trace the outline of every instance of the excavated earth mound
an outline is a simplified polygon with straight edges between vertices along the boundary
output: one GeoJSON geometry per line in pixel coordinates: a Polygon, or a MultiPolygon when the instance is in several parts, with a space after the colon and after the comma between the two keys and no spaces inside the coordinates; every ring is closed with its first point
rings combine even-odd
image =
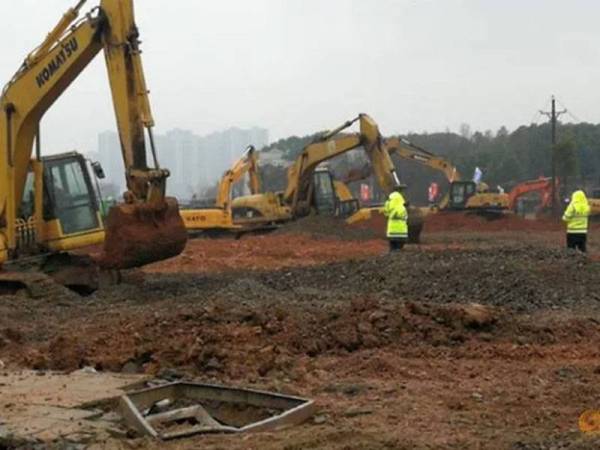
{"type": "Polygon", "coordinates": [[[318,354],[322,352],[384,346],[417,338],[429,343],[462,342],[464,330],[489,328],[500,318],[501,329],[508,334],[511,321],[505,319],[514,314],[530,314],[544,310],[600,311],[600,279],[597,275],[600,263],[590,261],[577,253],[538,247],[514,247],[479,251],[425,252],[415,250],[367,259],[270,271],[251,271],[203,276],[189,273],[171,274],[131,274],[124,284],[100,291],[85,300],[56,304],[43,300],[27,300],[17,297],[6,297],[0,307],[0,353],[7,363],[13,361],[31,368],[74,369],[88,365],[120,371],[130,361],[141,371],[163,364],[188,365],[201,358],[195,369],[203,370],[208,363],[215,365],[215,354],[225,354],[227,336],[239,332],[242,339],[253,340],[243,333],[256,329],[256,344],[266,336],[274,336],[283,353],[318,354]],[[418,327],[426,323],[426,333],[418,327]]]}

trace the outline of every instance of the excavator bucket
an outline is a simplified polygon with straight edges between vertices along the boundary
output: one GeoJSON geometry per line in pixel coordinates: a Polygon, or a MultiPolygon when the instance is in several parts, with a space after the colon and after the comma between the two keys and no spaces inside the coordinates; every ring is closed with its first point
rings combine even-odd
{"type": "Polygon", "coordinates": [[[129,269],[176,256],[182,252],[187,242],[187,232],[179,213],[178,202],[173,198],[166,198],[164,203],[159,206],[144,204],[120,204],[110,209],[105,225],[106,231],[103,253],[100,257],[98,262],[101,267],[107,269],[129,269]]]}

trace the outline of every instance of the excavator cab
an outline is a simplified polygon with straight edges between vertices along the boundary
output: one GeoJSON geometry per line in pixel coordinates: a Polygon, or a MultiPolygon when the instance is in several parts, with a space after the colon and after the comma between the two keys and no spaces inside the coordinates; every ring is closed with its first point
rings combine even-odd
{"type": "Polygon", "coordinates": [[[44,157],[39,161],[32,161],[25,185],[24,193],[19,212],[19,222],[23,225],[18,227],[20,246],[24,250],[25,244],[34,233],[38,235],[35,241],[47,250],[60,251],[78,247],[82,244],[87,245],[101,243],[104,237],[103,226],[98,201],[84,156],[76,152],[71,152],[44,157]],[[42,187],[40,207],[36,203],[36,192],[38,185],[42,187]],[[42,218],[40,223],[36,224],[36,217],[42,218]],[[41,213],[36,215],[37,208],[41,208],[41,213]],[[36,181],[37,175],[41,178],[36,181]]]}
{"type": "Polygon", "coordinates": [[[451,183],[450,188],[450,198],[448,207],[452,210],[462,210],[466,209],[468,200],[477,193],[477,186],[475,182],[471,181],[456,181],[451,183]]]}
{"type": "Polygon", "coordinates": [[[45,158],[44,164],[44,179],[49,202],[47,206],[45,220],[58,220],[62,233],[68,235],[96,230],[102,227],[99,211],[99,206],[87,168],[84,158],[77,153],[45,158]]]}
{"type": "Polygon", "coordinates": [[[349,217],[360,209],[358,200],[353,198],[349,192],[342,197],[339,187],[332,174],[326,166],[315,170],[313,177],[312,190],[313,188],[313,203],[317,214],[341,217],[349,217]]]}
{"type": "Polygon", "coordinates": [[[509,195],[502,193],[490,192],[489,187],[483,183],[477,184],[472,181],[453,181],[450,186],[450,191],[448,209],[453,210],[460,210],[470,211],[487,217],[491,219],[502,217],[502,216],[509,206],[509,195]]]}
{"type": "Polygon", "coordinates": [[[332,216],[335,215],[337,208],[337,200],[333,180],[330,172],[326,169],[322,170],[316,170],[313,176],[313,192],[314,206],[318,215],[328,215],[332,216]]]}

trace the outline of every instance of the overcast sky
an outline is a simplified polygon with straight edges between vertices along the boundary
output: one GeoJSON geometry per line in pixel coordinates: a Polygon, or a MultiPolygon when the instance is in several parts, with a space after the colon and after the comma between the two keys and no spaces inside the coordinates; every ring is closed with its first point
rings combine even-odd
{"type": "MultiPolygon", "coordinates": [[[[463,121],[475,129],[497,129],[504,124],[510,129],[531,121],[537,110],[545,106],[553,92],[581,121],[600,122],[600,40],[600,2],[591,0],[264,0],[136,0],[136,14],[143,42],[143,58],[158,133],[178,126],[203,134],[233,126],[261,126],[270,129],[272,139],[293,135],[302,135],[333,127],[363,111],[373,115],[384,134],[427,131],[457,130],[463,121]]],[[[73,150],[95,151],[97,132],[115,127],[103,59],[99,56],[49,112],[43,122],[46,152],[73,150]]],[[[3,83],[9,79],[27,53],[39,43],[74,0],[4,0],[1,12],[4,26],[0,27],[0,76],[3,83]]],[[[97,5],[99,0],[89,0],[85,10],[97,5]]]]}

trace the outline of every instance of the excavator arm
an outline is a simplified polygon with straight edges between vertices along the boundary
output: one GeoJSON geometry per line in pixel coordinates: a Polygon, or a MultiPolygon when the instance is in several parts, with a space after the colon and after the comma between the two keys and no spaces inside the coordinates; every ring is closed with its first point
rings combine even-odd
{"type": "MultiPolygon", "coordinates": [[[[386,141],[386,148],[389,154],[395,154],[403,159],[413,161],[441,172],[444,174],[449,183],[457,182],[461,180],[461,176],[456,167],[446,160],[405,139],[401,138],[391,138],[386,141]]],[[[449,194],[447,193],[439,204],[439,208],[443,209],[449,204],[449,194]]]]}
{"type": "MultiPolygon", "coordinates": [[[[330,132],[325,134],[317,141],[307,146],[288,171],[288,184],[284,199],[291,205],[291,209],[294,216],[305,215],[310,209],[311,201],[313,197],[313,175],[317,166],[321,163],[358,147],[362,147],[366,153],[374,176],[377,183],[386,195],[402,186],[394,165],[389,153],[387,141],[383,138],[375,121],[369,116],[365,114],[361,115],[330,132]],[[360,125],[359,133],[343,134],[344,130],[358,121],[360,125]]],[[[411,207],[409,211],[409,242],[418,242],[422,228],[423,222],[422,216],[419,210],[411,207]]],[[[350,193],[341,183],[333,181],[333,186],[340,200],[349,201],[350,193]]],[[[371,215],[371,211],[361,210],[354,215],[364,217],[371,215]]]]}
{"type": "Polygon", "coordinates": [[[260,182],[258,172],[258,156],[255,147],[251,145],[246,150],[242,157],[234,163],[233,167],[225,172],[219,183],[216,201],[217,208],[225,209],[229,208],[231,203],[231,194],[233,186],[238,181],[247,173],[249,174],[249,187],[251,194],[258,194],[260,190],[260,182]]]}
{"type": "Polygon", "coordinates": [[[434,154],[422,148],[403,138],[393,138],[386,141],[385,145],[388,153],[394,153],[404,159],[413,161],[442,172],[450,183],[450,190],[437,205],[437,209],[455,209],[459,210],[466,209],[496,216],[506,209],[508,204],[508,198],[507,194],[489,192],[488,184],[461,180],[461,175],[455,166],[445,159],[434,154]]]}
{"type": "Polygon", "coordinates": [[[357,148],[362,147],[367,154],[378,183],[385,192],[389,194],[395,188],[401,185],[391,158],[383,146],[383,139],[376,124],[371,117],[365,114],[361,114],[355,119],[348,121],[334,130],[324,134],[307,146],[288,170],[288,180],[287,187],[284,193],[284,201],[290,205],[294,215],[305,215],[310,208],[313,175],[318,165],[326,161],[357,148]],[[358,133],[343,133],[351,126],[358,121],[361,129],[358,133]]]}
{"type": "Polygon", "coordinates": [[[388,152],[397,154],[401,158],[414,161],[427,166],[435,170],[441,171],[445,176],[449,182],[460,181],[461,177],[456,167],[445,159],[432,153],[417,145],[403,138],[391,138],[385,141],[388,152]]]}
{"type": "MultiPolygon", "coordinates": [[[[153,143],[152,128],[154,124],[151,113],[141,60],[137,27],[134,19],[133,0],[101,0],[100,5],[78,21],[79,13],[86,0],[80,0],[76,6],[68,11],[39,47],[32,52],[3,91],[0,101],[0,222],[2,227],[3,253],[5,259],[15,252],[17,245],[16,220],[26,181],[34,140],[39,134],[39,124],[46,112],[103,49],[126,170],[127,191],[124,196],[126,203],[113,208],[109,214],[103,255],[100,263],[111,268],[129,268],[173,256],[181,252],[187,239],[176,201],[165,197],[165,187],[169,171],[159,167],[153,143]],[[150,168],[146,160],[145,130],[147,130],[154,160],[150,168]]],[[[64,124],[67,131],[72,124],[64,124]]],[[[38,204],[36,218],[40,217],[38,204]]]]}
{"type": "MultiPolygon", "coordinates": [[[[508,205],[509,209],[514,210],[516,209],[517,201],[520,197],[528,193],[537,192],[541,195],[540,209],[550,208],[552,205],[552,179],[547,177],[541,177],[538,179],[525,181],[518,184],[508,193],[508,205]]],[[[558,179],[555,192],[558,192],[558,179]]]]}

